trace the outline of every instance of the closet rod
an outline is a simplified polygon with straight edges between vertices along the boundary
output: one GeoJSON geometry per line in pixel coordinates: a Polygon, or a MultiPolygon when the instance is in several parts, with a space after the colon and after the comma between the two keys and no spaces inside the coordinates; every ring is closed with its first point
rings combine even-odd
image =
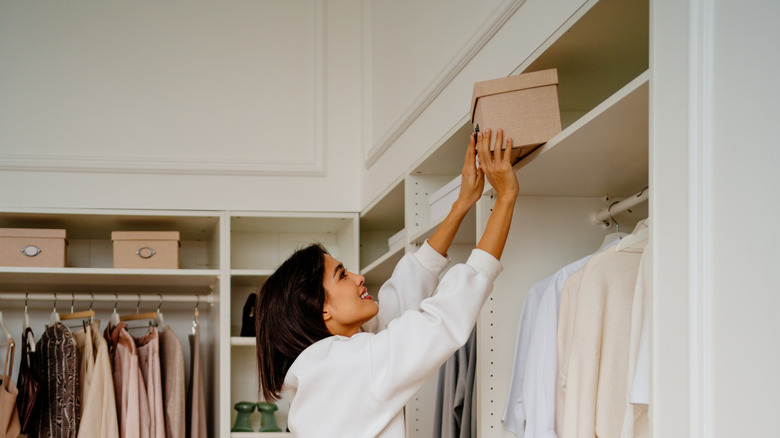
{"type": "MultiPolygon", "coordinates": [[[[123,292],[117,295],[104,293],[91,295],[87,293],[56,292],[56,298],[58,305],[64,307],[73,300],[80,302],[132,302],[136,303],[140,301],[159,303],[162,296],[162,302],[199,303],[217,303],[217,296],[213,295],[181,294],[140,294],[123,292]]],[[[0,301],[49,301],[53,302],[55,299],[55,292],[40,292],[36,291],[27,293],[23,292],[8,292],[0,293],[0,301]]]]}
{"type": "Polygon", "coordinates": [[[594,221],[598,223],[611,223],[614,217],[649,199],[649,188],[646,188],[638,193],[615,203],[608,208],[594,214],[593,217],[594,221]]]}

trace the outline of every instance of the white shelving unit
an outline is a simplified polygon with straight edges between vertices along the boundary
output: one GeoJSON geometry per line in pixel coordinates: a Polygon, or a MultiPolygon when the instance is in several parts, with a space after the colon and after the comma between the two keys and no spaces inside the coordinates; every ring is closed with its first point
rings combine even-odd
{"type": "MultiPolygon", "coordinates": [[[[559,78],[559,100],[564,130],[514,166],[520,187],[513,226],[502,261],[505,269],[478,321],[478,435],[484,437],[513,436],[504,430],[500,420],[506,399],[518,322],[525,294],[532,284],[566,264],[592,252],[600,246],[604,234],[612,231],[593,221],[592,214],[607,207],[606,195],[615,200],[632,195],[648,185],[649,6],[647,2],[628,3],[617,0],[592,0],[586,2],[527,59],[519,59],[514,74],[557,67],[559,78]]],[[[432,235],[442,218],[429,218],[428,196],[460,174],[468,138],[472,131],[469,114],[460,119],[453,121],[453,127],[399,178],[404,180],[403,200],[397,200],[398,185],[389,188],[373,202],[372,206],[403,204],[404,219],[396,228],[406,228],[409,250],[432,235]]],[[[488,186],[483,197],[463,223],[450,253],[454,262],[465,260],[484,228],[493,204],[493,190],[488,186]]],[[[407,437],[431,436],[436,384],[430,381],[407,405],[407,437]]],[[[396,261],[393,252],[369,259],[369,264],[361,257],[364,275],[377,285],[388,278],[396,261]]],[[[621,226],[630,230],[638,220],[648,216],[645,205],[633,209],[631,214],[619,218],[621,226]]],[[[380,211],[398,211],[401,207],[390,210],[369,207],[361,216],[361,230],[371,227],[362,221],[381,222],[380,211]]],[[[369,245],[361,232],[361,248],[369,245]]]]}
{"type": "MultiPolygon", "coordinates": [[[[0,307],[4,312],[4,321],[11,331],[21,333],[24,296],[38,294],[46,299],[29,300],[28,305],[34,330],[45,323],[55,302],[45,301],[56,292],[58,310],[69,307],[72,297],[78,297],[77,307],[88,305],[85,297],[102,296],[93,303],[99,318],[107,319],[115,302],[121,314],[138,308],[151,310],[160,305],[166,321],[180,337],[185,351],[185,362],[189,363],[188,335],[192,324],[196,304],[200,313],[201,338],[210,436],[259,437],[290,437],[290,433],[230,433],[235,417],[234,404],[239,401],[258,401],[255,337],[238,337],[241,328],[243,307],[248,295],[257,290],[283,260],[297,248],[315,242],[321,243],[350,269],[358,269],[358,222],[356,213],[292,213],[270,212],[29,209],[0,211],[0,228],[65,228],[68,238],[66,268],[46,268],[0,267],[0,307]],[[111,231],[172,231],[181,232],[180,269],[113,269],[111,231]],[[176,296],[176,300],[157,302],[149,297],[159,295],[176,296]],[[134,299],[139,293],[145,297],[140,303],[134,299]],[[109,300],[116,293],[121,299],[109,300]]],[[[290,403],[284,398],[278,403],[277,420],[284,430],[290,403]]],[[[260,416],[252,416],[254,428],[259,429],[260,416]]]]}
{"type": "MultiPolygon", "coordinates": [[[[265,281],[284,260],[295,250],[315,242],[323,243],[333,257],[340,260],[348,269],[358,270],[358,216],[354,213],[297,213],[230,211],[226,215],[223,231],[226,236],[223,252],[229,260],[228,274],[222,279],[223,287],[230,292],[222,298],[231,305],[225,308],[222,316],[224,336],[221,343],[221,360],[229,373],[223,374],[225,384],[221,387],[220,436],[243,437],[291,437],[289,433],[260,433],[230,432],[237,414],[233,407],[239,401],[259,401],[255,341],[255,337],[240,337],[244,304],[252,293],[257,293],[265,281]]],[[[276,413],[277,421],[281,429],[286,430],[289,401],[285,395],[277,404],[279,409],[276,413]]],[[[251,417],[253,428],[260,429],[260,414],[256,411],[251,417]]]]}

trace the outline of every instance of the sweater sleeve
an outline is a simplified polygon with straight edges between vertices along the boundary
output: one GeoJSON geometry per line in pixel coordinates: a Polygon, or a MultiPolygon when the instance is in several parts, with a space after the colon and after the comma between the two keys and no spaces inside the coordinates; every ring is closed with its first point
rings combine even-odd
{"type": "Polygon", "coordinates": [[[467,341],[482,306],[492,290],[494,280],[502,270],[500,262],[487,252],[475,249],[466,263],[453,266],[444,276],[434,295],[421,302],[419,311],[407,311],[389,324],[387,329],[374,336],[371,341],[371,367],[373,391],[378,400],[399,411],[408,400],[446,360],[450,356],[467,341]]]}
{"type": "Polygon", "coordinates": [[[399,261],[390,278],[378,291],[379,313],[362,327],[365,331],[376,333],[386,328],[393,319],[397,318],[405,311],[418,309],[422,300],[431,296],[438,285],[440,275],[449,262],[448,258],[440,254],[429,245],[427,241],[415,252],[407,254],[399,261]]]}

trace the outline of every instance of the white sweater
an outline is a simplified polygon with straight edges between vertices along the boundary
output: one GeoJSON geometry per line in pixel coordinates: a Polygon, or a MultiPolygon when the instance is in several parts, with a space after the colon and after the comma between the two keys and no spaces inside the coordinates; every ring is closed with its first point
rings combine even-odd
{"type": "Polygon", "coordinates": [[[376,333],[362,332],[351,337],[333,336],[319,341],[302,352],[289,369],[284,382],[284,389],[289,391],[291,401],[288,425],[294,436],[302,438],[404,437],[403,407],[410,399],[453,353],[467,341],[482,306],[492,289],[493,283],[502,269],[499,261],[486,252],[475,249],[466,263],[453,266],[439,282],[438,278],[448,261],[426,243],[415,253],[405,255],[395,268],[392,277],[379,291],[380,313],[366,325],[376,333]]]}

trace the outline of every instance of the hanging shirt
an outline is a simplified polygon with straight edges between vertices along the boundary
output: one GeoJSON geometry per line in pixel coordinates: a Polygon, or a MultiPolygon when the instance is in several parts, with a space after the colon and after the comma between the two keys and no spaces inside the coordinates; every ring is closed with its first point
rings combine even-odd
{"type": "Polygon", "coordinates": [[[615,251],[614,247],[593,256],[583,269],[583,276],[578,298],[568,366],[562,437],[567,438],[598,436],[602,438],[620,437],[625,412],[627,372],[632,303],[641,254],[615,251]]]}
{"type": "Polygon", "coordinates": [[[187,436],[191,438],[207,438],[208,434],[207,430],[205,400],[205,393],[200,350],[200,327],[196,325],[193,329],[194,333],[189,336],[190,348],[191,354],[190,381],[188,387],[188,401],[186,414],[187,418],[186,422],[188,429],[187,436]]]}
{"type": "Polygon", "coordinates": [[[476,427],[476,405],[474,401],[474,389],[476,370],[476,355],[477,351],[476,338],[476,330],[473,330],[466,344],[455,352],[442,366],[439,372],[433,433],[433,438],[468,438],[477,436],[476,427]]]}
{"type": "Polygon", "coordinates": [[[127,331],[125,322],[121,322],[115,326],[107,326],[105,335],[109,348],[113,353],[113,376],[116,398],[117,416],[121,438],[150,438],[149,432],[151,423],[148,400],[143,380],[139,366],[135,341],[127,331]]]}
{"type": "MultiPolygon", "coordinates": [[[[563,285],[572,274],[582,268],[592,256],[588,255],[559,269],[556,273],[540,281],[533,286],[526,297],[519,326],[513,373],[510,383],[510,392],[502,419],[506,429],[521,437],[532,438],[555,438],[555,395],[556,391],[558,319],[563,285]]],[[[614,240],[603,247],[600,251],[616,244],[618,240],[614,240]]]]}
{"type": "Polygon", "coordinates": [[[151,438],[165,438],[165,431],[163,403],[162,381],[159,348],[159,339],[157,327],[151,327],[150,331],[144,335],[135,339],[137,350],[139,367],[146,391],[149,409],[149,434],[151,438]]]}
{"type": "Polygon", "coordinates": [[[170,326],[166,325],[159,333],[162,380],[164,412],[165,418],[166,438],[185,438],[186,428],[185,423],[186,418],[185,397],[185,375],[183,351],[181,342],[170,326]]]}
{"type": "Polygon", "coordinates": [[[534,284],[525,297],[518,329],[513,366],[513,372],[510,382],[510,389],[505,408],[501,420],[505,428],[519,437],[523,438],[525,432],[526,410],[523,395],[525,369],[532,328],[535,321],[541,299],[545,291],[552,281],[553,274],[534,284]]]}
{"type": "Polygon", "coordinates": [[[99,333],[99,322],[95,321],[84,330],[73,333],[81,355],[81,374],[82,414],[77,438],[119,438],[119,433],[114,386],[107,342],[99,333]]]}
{"type": "Polygon", "coordinates": [[[649,321],[646,304],[650,290],[650,281],[652,277],[651,263],[652,257],[652,251],[650,245],[646,245],[642,254],[633,300],[628,369],[627,394],[627,404],[620,438],[642,438],[649,437],[649,422],[648,415],[649,393],[649,347],[648,343],[649,321]]]}
{"type": "Polygon", "coordinates": [[[480,310],[492,289],[493,282],[501,270],[501,265],[491,254],[477,249],[473,250],[467,262],[453,266],[443,277],[438,287],[439,275],[447,261],[426,243],[419,251],[405,255],[399,262],[390,279],[379,292],[380,312],[385,297],[393,309],[404,312],[394,320],[390,314],[384,314],[379,320],[388,321],[387,328],[377,333],[361,332],[350,337],[331,336],[314,343],[303,351],[288,370],[284,383],[291,400],[288,426],[295,437],[405,437],[403,407],[449,357],[466,342],[473,328],[480,310]],[[415,300],[404,297],[431,296],[408,310],[395,305],[401,302],[410,303],[415,300]],[[427,263],[432,257],[440,262],[427,263]]]}
{"type": "Polygon", "coordinates": [[[558,319],[562,289],[565,282],[572,274],[584,266],[591,256],[587,256],[564,267],[557,271],[544,293],[540,301],[538,311],[531,334],[528,349],[528,356],[525,370],[523,394],[526,410],[526,423],[525,438],[556,438],[555,425],[555,403],[557,360],[557,339],[558,319]]]}
{"type": "Polygon", "coordinates": [[[40,414],[37,421],[33,420],[30,435],[57,438],[75,438],[77,434],[80,402],[79,362],[78,351],[75,340],[67,327],[60,322],[56,322],[44,331],[36,347],[36,369],[40,371],[40,381],[38,406],[40,414]]]}

